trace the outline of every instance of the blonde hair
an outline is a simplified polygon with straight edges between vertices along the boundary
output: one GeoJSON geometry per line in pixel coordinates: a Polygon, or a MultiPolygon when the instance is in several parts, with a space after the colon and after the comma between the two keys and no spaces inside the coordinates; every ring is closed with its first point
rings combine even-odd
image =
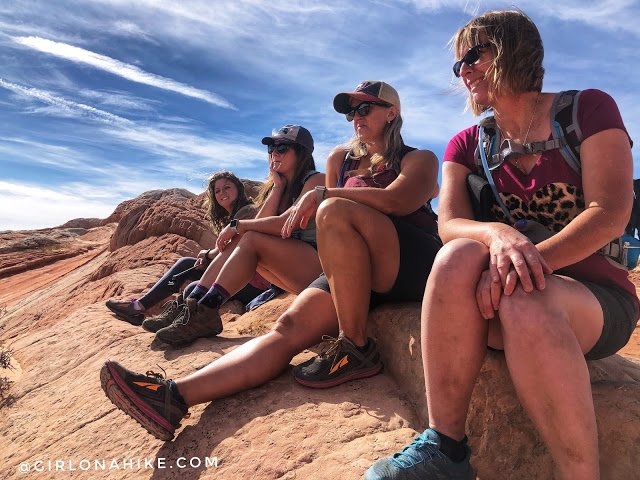
{"type": "MultiPolygon", "coordinates": [[[[545,69],[542,65],[544,54],[543,44],[538,30],[533,21],[524,12],[513,10],[490,11],[470,21],[456,33],[450,42],[457,58],[463,46],[470,47],[483,43],[480,39],[481,34],[485,35],[494,53],[494,58],[485,75],[489,82],[489,97],[493,99],[504,93],[517,94],[532,91],[541,92],[545,69]]],[[[475,104],[470,93],[466,104],[476,116],[491,109],[491,106],[475,104]]]]}
{"type": "MultiPolygon", "coordinates": [[[[399,111],[395,118],[390,122],[385,125],[383,133],[384,147],[383,152],[372,155],[370,162],[371,163],[370,170],[371,173],[375,172],[381,166],[387,169],[392,168],[393,164],[400,161],[402,157],[402,151],[405,145],[400,132],[403,122],[400,112],[399,111]]],[[[367,155],[367,149],[365,144],[355,137],[337,148],[350,150],[352,156],[359,158],[367,155]]]]}

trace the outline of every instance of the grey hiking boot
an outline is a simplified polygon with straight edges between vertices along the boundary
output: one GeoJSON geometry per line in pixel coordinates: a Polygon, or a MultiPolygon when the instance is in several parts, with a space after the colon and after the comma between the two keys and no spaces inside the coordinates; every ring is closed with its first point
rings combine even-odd
{"type": "Polygon", "coordinates": [[[123,367],[118,362],[107,360],[103,365],[100,372],[101,386],[107,396],[115,406],[133,418],[155,437],[167,441],[173,438],[175,429],[179,427],[182,418],[188,417],[188,407],[183,403],[175,398],[171,390],[171,380],[164,379],[162,375],[148,371],[146,375],[136,373],[123,367]]]}
{"type": "Polygon", "coordinates": [[[470,448],[465,444],[466,455],[461,462],[453,462],[450,458],[440,451],[441,440],[437,432],[429,429],[416,437],[412,443],[407,446],[401,451],[389,457],[378,460],[365,474],[365,480],[419,480],[423,479],[438,480],[471,480],[475,478],[469,461],[471,453],[470,448]]]}
{"type": "Polygon", "coordinates": [[[368,348],[363,354],[352,341],[341,332],[338,338],[325,337],[333,342],[331,347],[319,355],[293,368],[294,377],[300,384],[313,388],[328,388],[341,384],[350,380],[374,376],[382,371],[383,367],[375,342],[368,338],[368,348]]]}
{"type": "Polygon", "coordinates": [[[186,302],[178,316],[174,320],[170,326],[161,329],[156,332],[156,338],[165,343],[176,346],[190,343],[201,337],[210,337],[215,336],[222,332],[223,326],[218,309],[214,309],[197,303],[197,299],[187,297],[186,302]]]}
{"type": "Polygon", "coordinates": [[[185,304],[183,296],[181,292],[176,299],[169,301],[164,304],[165,309],[159,316],[146,319],[142,322],[142,328],[150,332],[155,333],[159,330],[172,324],[176,317],[182,312],[182,308],[185,304]]]}

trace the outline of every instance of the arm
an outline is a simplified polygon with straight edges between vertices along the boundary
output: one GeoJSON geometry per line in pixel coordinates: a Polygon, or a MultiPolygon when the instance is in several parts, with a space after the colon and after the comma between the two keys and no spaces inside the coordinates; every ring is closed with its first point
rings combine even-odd
{"type": "Polygon", "coordinates": [[[286,178],[282,175],[274,170],[272,162],[270,160],[269,169],[270,175],[274,182],[274,184],[265,202],[256,216],[256,218],[263,218],[277,215],[279,205],[286,190],[287,182],[286,178]]]}
{"type": "Polygon", "coordinates": [[[331,198],[335,197],[349,199],[376,209],[388,215],[404,216],[413,212],[422,206],[431,198],[433,193],[437,188],[437,177],[439,165],[437,157],[431,152],[427,150],[416,150],[406,154],[402,161],[401,171],[397,178],[388,186],[383,189],[370,187],[352,188],[328,188],[324,198],[331,198]]]}
{"type": "Polygon", "coordinates": [[[587,257],[615,238],[623,234],[632,209],[633,199],[633,159],[627,135],[622,129],[607,129],[585,139],[581,146],[582,180],[585,199],[585,209],[557,234],[537,245],[549,265],[556,269],[575,263],[587,257]]]}
{"type": "MultiPolygon", "coordinates": [[[[368,187],[348,188],[327,188],[324,198],[345,198],[371,207],[389,215],[403,216],[413,212],[426,203],[431,197],[437,186],[438,160],[432,152],[424,150],[417,150],[407,154],[403,159],[400,173],[396,179],[384,189],[368,187]]],[[[315,193],[311,192],[305,195],[292,212],[282,232],[283,237],[290,236],[292,230],[298,226],[304,228],[317,209],[315,193]]]]}
{"type": "Polygon", "coordinates": [[[537,289],[543,289],[545,284],[544,275],[552,272],[539,251],[527,237],[509,225],[497,222],[478,222],[473,219],[472,206],[466,186],[466,176],[470,172],[468,167],[447,160],[443,166],[442,187],[439,204],[439,233],[444,244],[456,238],[469,238],[482,243],[489,248],[490,256],[489,268],[491,281],[502,285],[505,294],[510,296],[519,278],[525,291],[532,291],[534,283],[537,289]],[[515,270],[510,274],[512,264],[515,270]]]}
{"type": "MultiPolygon", "coordinates": [[[[324,185],[325,179],[325,175],[320,173],[314,175],[307,180],[304,185],[301,194],[296,203],[280,215],[276,215],[267,217],[242,220],[238,221],[237,229],[239,234],[243,234],[249,231],[254,231],[268,234],[276,236],[280,236],[283,227],[289,216],[289,213],[304,196],[308,192],[313,192],[316,186],[324,185]]],[[[216,245],[221,251],[226,243],[235,235],[227,225],[220,234],[216,245]]]]}

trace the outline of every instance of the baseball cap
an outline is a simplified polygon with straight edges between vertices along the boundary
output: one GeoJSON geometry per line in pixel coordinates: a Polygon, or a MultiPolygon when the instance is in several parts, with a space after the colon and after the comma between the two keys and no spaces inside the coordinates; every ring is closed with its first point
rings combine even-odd
{"type": "Polygon", "coordinates": [[[400,108],[400,100],[397,91],[392,87],[386,83],[381,81],[364,81],[357,86],[353,92],[347,92],[339,93],[334,99],[333,105],[335,110],[339,113],[345,114],[349,112],[352,108],[349,104],[351,96],[352,97],[362,101],[382,101],[400,108]]]}
{"type": "Polygon", "coordinates": [[[273,144],[276,140],[280,143],[290,143],[288,144],[296,143],[306,148],[312,153],[314,149],[314,144],[313,139],[309,131],[304,127],[297,125],[290,125],[292,124],[281,127],[278,131],[272,131],[272,135],[262,138],[262,144],[267,145],[273,144]]]}

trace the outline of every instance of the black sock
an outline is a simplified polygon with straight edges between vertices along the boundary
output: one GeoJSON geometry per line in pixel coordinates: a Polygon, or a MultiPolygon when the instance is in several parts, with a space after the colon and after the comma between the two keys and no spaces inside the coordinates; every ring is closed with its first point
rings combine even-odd
{"type": "Polygon", "coordinates": [[[208,288],[207,288],[199,283],[197,283],[195,287],[192,290],[188,297],[189,298],[193,298],[197,300],[195,301],[198,301],[204,297],[208,291],[208,288]]]}
{"type": "Polygon", "coordinates": [[[173,398],[182,404],[186,407],[187,406],[185,401],[181,394],[179,392],[176,382],[172,380],[170,384],[170,388],[173,398]]]}
{"type": "Polygon", "coordinates": [[[359,352],[365,354],[367,351],[369,349],[371,340],[369,339],[367,339],[367,341],[365,345],[361,347],[358,346],[354,344],[359,352]]]}
{"type": "Polygon", "coordinates": [[[452,461],[456,462],[460,462],[465,458],[466,454],[466,450],[465,446],[468,440],[466,434],[462,441],[459,442],[439,432],[437,432],[441,440],[440,451],[449,457],[452,461]]]}
{"type": "Polygon", "coordinates": [[[229,292],[220,285],[216,283],[213,283],[212,286],[206,294],[200,299],[198,303],[207,307],[216,309],[221,307],[230,297],[229,292]]]}

